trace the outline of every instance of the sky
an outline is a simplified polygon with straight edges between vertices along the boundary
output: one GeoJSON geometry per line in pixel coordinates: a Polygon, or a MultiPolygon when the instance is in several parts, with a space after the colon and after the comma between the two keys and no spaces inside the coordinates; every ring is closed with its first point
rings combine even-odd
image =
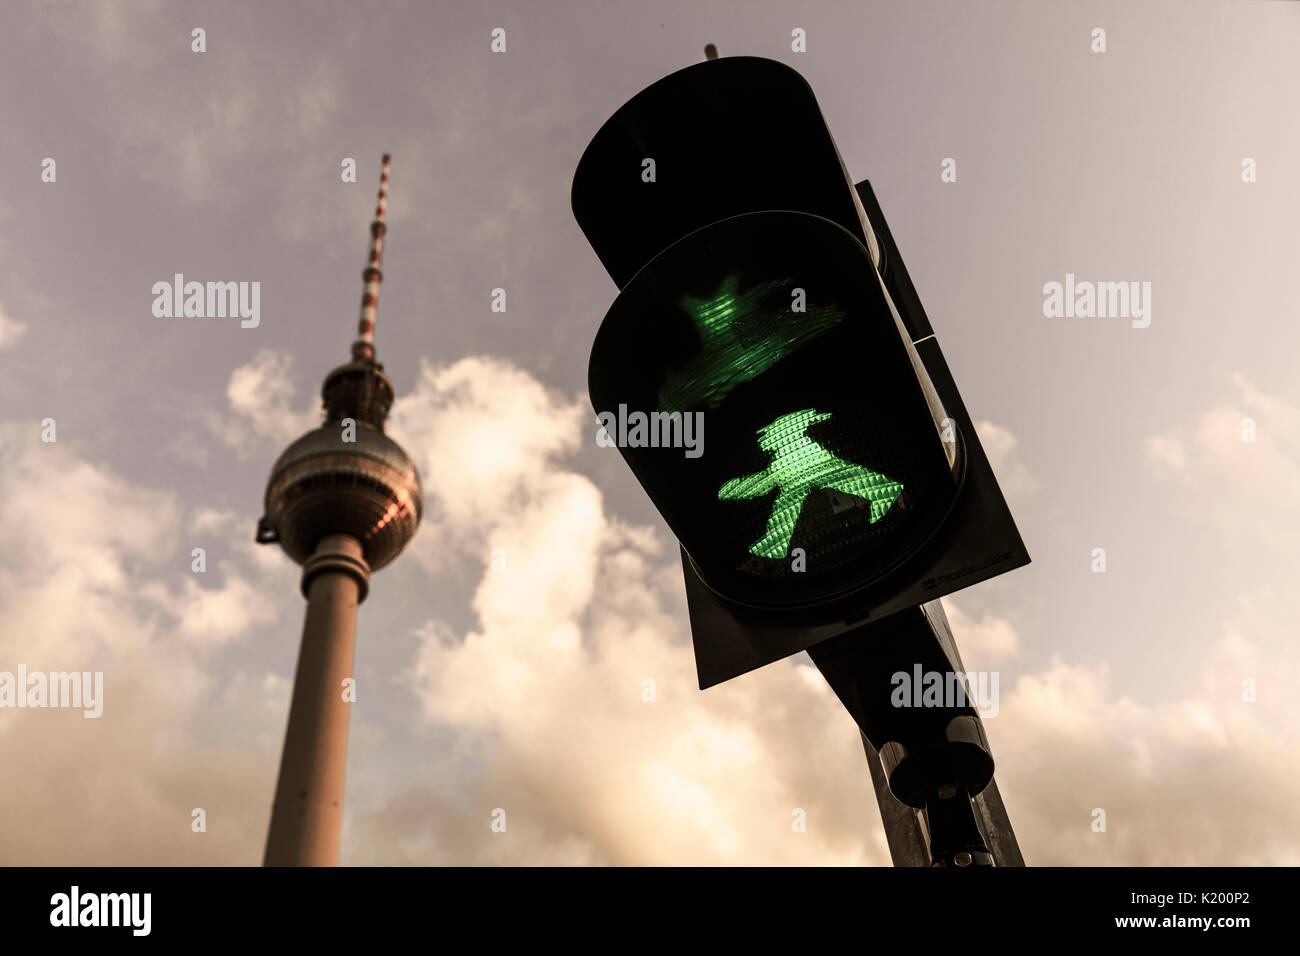
{"type": "Polygon", "coordinates": [[[7,864],[259,864],[264,844],[304,610],[294,563],[252,539],[270,466],[285,445],[318,422],[320,379],[348,356],[381,154],[393,156],[376,346],[399,395],[388,429],[419,465],[425,520],[407,552],[375,576],[359,615],[342,860],[344,864],[889,865],[857,729],[804,654],[700,692],[696,680],[676,543],[615,449],[599,447],[585,380],[590,341],[617,291],[572,218],[568,196],[577,159],[603,121],[642,87],[701,58],[702,46],[789,63],[809,80],[850,174],[873,185],[1034,562],[944,600],[966,667],[1000,674],[1001,706],[986,722],[1001,790],[1027,862],[1041,865],[1300,864],[1300,712],[1293,537],[1300,520],[1300,290],[1297,284],[1300,136],[1284,105],[1300,101],[1300,5],[1274,2],[548,3],[135,3],[0,5],[0,656],[0,671],[102,671],[104,711],[0,708],[0,862],[7,864]],[[259,281],[261,321],[156,317],[152,287],[178,273],[199,281],[259,281]],[[1081,280],[1150,283],[1149,322],[1045,315],[1045,284],[1081,280]]]}

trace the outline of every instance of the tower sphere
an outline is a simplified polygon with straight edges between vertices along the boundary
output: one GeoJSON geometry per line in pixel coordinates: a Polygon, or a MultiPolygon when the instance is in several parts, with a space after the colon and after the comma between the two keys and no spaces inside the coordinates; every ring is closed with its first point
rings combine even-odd
{"type": "Polygon", "coordinates": [[[414,536],[422,513],[422,494],[417,468],[403,449],[378,429],[359,420],[355,426],[355,441],[343,441],[344,431],[339,421],[330,421],[297,439],[283,452],[272,468],[264,499],[264,527],[292,559],[301,565],[309,558],[321,539],[330,534],[347,534],[361,541],[369,568],[376,570],[391,562],[414,536]]]}

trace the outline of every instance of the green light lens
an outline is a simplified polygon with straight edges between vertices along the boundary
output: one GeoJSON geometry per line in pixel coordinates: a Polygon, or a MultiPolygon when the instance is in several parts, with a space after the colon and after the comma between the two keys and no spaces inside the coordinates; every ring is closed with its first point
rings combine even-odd
{"type": "Polygon", "coordinates": [[[904,489],[901,484],[862,466],[841,459],[806,434],[808,427],[817,422],[829,420],[832,415],[807,409],[782,416],[757,432],[759,446],[771,455],[771,462],[765,470],[748,477],[729,480],[718,492],[719,499],[746,499],[764,496],[779,488],[764,534],[749,548],[752,554],[775,560],[787,557],[790,542],[809,493],[821,488],[870,501],[870,522],[874,523],[884,516],[904,489]]]}
{"type": "Polygon", "coordinates": [[[597,413],[623,408],[652,414],[691,416],[699,445],[625,442],[618,447],[708,586],[742,605],[776,608],[826,604],[879,580],[923,546],[955,501],[961,477],[937,429],[943,409],[931,406],[878,275],[861,243],[837,224],[806,214],[778,210],[748,214],[711,224],[679,240],[642,268],[623,289],[596,336],[589,371],[591,397],[597,413]]]}
{"type": "Polygon", "coordinates": [[[700,340],[700,350],[687,365],[670,373],[658,393],[658,405],[663,412],[684,412],[690,408],[717,408],[736,386],[755,379],[784,358],[836,325],[844,315],[834,307],[817,307],[793,314],[788,300],[775,309],[770,303],[773,293],[787,293],[791,280],[765,281],[739,293],[739,276],[732,274],[723,281],[716,294],[708,299],[682,298],[679,304],[694,324],[700,340]]]}

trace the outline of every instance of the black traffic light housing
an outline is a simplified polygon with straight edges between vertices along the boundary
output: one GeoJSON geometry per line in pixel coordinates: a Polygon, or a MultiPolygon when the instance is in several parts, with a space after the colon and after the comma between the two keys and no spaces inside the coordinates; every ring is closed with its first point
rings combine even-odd
{"type": "Polygon", "coordinates": [[[681,238],[702,227],[733,216],[764,210],[797,210],[826,218],[848,230],[876,255],[875,239],[864,230],[860,200],[848,177],[809,85],[798,72],[776,61],[754,57],[728,57],[692,65],[667,76],[634,96],[599,129],[579,161],[572,186],[572,206],[577,222],[620,290],[645,264],[681,238]]]}
{"type": "Polygon", "coordinates": [[[856,187],[879,247],[884,268],[882,279],[943,406],[961,437],[965,464],[964,481],[951,511],[929,542],[881,584],[859,595],[856,607],[862,610],[831,622],[809,624],[806,618],[756,615],[719,597],[704,583],[683,549],[683,562],[690,619],[695,642],[697,673],[702,689],[807,648],[866,623],[927,602],[1030,563],[1030,558],[973,424],[868,180],[856,187]]]}
{"type": "MultiPolygon", "coordinates": [[[[725,452],[704,465],[670,449],[619,448],[683,545],[683,562],[699,680],[703,688],[1027,563],[1029,558],[869,183],[852,185],[806,80],[776,61],[739,56],[701,63],[676,72],[631,98],[598,132],[578,165],[573,187],[574,215],[622,293],[602,325],[592,352],[591,393],[598,414],[629,406],[707,415],[709,448],[725,452]],[[754,524],[744,502],[720,505],[718,498],[755,497],[772,483],[757,482],[755,495],[736,495],[735,477],[762,469],[764,426],[783,409],[838,415],[843,430],[812,415],[799,440],[861,474],[885,478],[881,515],[873,499],[869,522],[808,492],[785,523],[807,528],[818,508],[817,529],[840,523],[858,551],[828,571],[829,556],[802,580],[776,563],[781,535],[760,537],[739,570],[726,562],[727,535],[707,523],[720,515],[741,514],[752,539],[754,524]],[[724,378],[722,394],[667,389],[701,346],[710,317],[743,312],[727,340],[763,346],[786,296],[806,289],[808,304],[781,317],[796,343],[769,366],[787,377],[755,370],[748,353],[724,378]],[[922,500],[934,513],[904,535],[891,561],[867,560],[875,538],[907,520],[907,488],[940,489],[922,500]],[[855,413],[878,399],[881,378],[901,384],[889,413],[911,424],[875,451],[863,446],[889,427],[855,413]],[[929,458],[923,477],[900,481],[902,447],[929,458]],[[932,449],[945,444],[952,487],[943,492],[932,449]],[[741,281],[726,289],[729,254],[741,281]],[[828,323],[817,318],[838,309],[843,319],[828,323]]],[[[776,527],[781,496],[770,493],[759,502],[773,511],[769,529],[776,527]]],[[[850,495],[870,500],[865,477],[850,495]]],[[[824,554],[839,556],[848,545],[832,542],[824,554]]],[[[781,452],[766,448],[775,469],[781,452]]]]}
{"type": "Polygon", "coordinates": [[[938,597],[1028,563],[1029,558],[869,182],[853,186],[806,81],[795,71],[775,61],[741,57],[707,62],[676,72],[636,95],[601,128],[580,161],[573,185],[574,216],[622,292],[597,333],[588,374],[592,402],[607,432],[630,405],[681,428],[690,415],[710,416],[710,449],[723,448],[719,462],[685,461],[652,440],[648,449],[619,423],[620,451],[682,544],[683,567],[700,687],[704,688],[805,649],[858,723],[895,797],[914,810],[932,866],[1023,865],[1009,825],[998,825],[992,759],[979,716],[967,700],[912,710],[892,705],[889,685],[901,670],[954,675],[963,669],[938,597]],[[798,567],[782,563],[801,551],[816,568],[798,567]]]}

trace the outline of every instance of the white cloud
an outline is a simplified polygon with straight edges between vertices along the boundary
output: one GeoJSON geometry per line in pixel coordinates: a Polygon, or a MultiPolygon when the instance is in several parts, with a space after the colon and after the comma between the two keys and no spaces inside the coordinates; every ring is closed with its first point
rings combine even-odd
{"type": "Polygon", "coordinates": [[[975,428],[1001,489],[1010,503],[1020,501],[1032,494],[1039,488],[1039,482],[1020,458],[1018,438],[1007,429],[988,421],[975,422],[975,428]]]}
{"type": "Polygon", "coordinates": [[[1235,395],[1200,414],[1194,423],[1151,438],[1147,457],[1170,490],[1171,505],[1212,535],[1221,588],[1245,587],[1209,646],[1190,635],[1175,673],[1188,657],[1201,662],[1197,676],[1172,690],[1167,672],[1151,673],[1149,695],[1118,697],[1110,692],[1108,669],[1054,661],[1043,673],[1025,675],[1003,692],[1001,711],[988,724],[1001,786],[1028,862],[1042,864],[1295,865],[1300,862],[1300,770],[1294,758],[1294,742],[1300,735],[1300,700],[1292,692],[1300,678],[1294,623],[1300,611],[1293,592],[1291,529],[1300,524],[1300,414],[1292,404],[1261,392],[1242,376],[1232,377],[1235,395]],[[1107,831],[1092,831],[1093,808],[1107,811],[1107,831]],[[1242,441],[1245,418],[1255,420],[1256,441],[1242,441]],[[1246,687],[1254,687],[1257,700],[1243,700],[1246,687]]]}
{"type": "Polygon", "coordinates": [[[209,508],[202,508],[195,513],[190,522],[190,529],[197,534],[212,533],[218,533],[229,530],[239,522],[239,515],[231,510],[221,510],[209,508]]]}
{"type": "Polygon", "coordinates": [[[254,587],[228,562],[219,567],[224,582],[218,587],[205,587],[200,584],[197,577],[185,580],[183,592],[174,599],[175,613],[179,621],[179,634],[192,641],[213,646],[248,637],[254,629],[275,622],[277,609],[266,595],[266,591],[254,587]]]}
{"type": "Polygon", "coordinates": [[[1224,545],[1235,543],[1268,549],[1274,561],[1293,558],[1291,536],[1279,533],[1279,528],[1300,527],[1300,409],[1284,400],[1264,394],[1241,375],[1231,377],[1236,395],[1204,412],[1193,427],[1172,430],[1147,440],[1148,457],[1157,473],[1178,491],[1177,504],[1195,521],[1215,529],[1224,545]]]}
{"type": "Polygon", "coordinates": [[[255,450],[284,444],[319,426],[321,422],[318,401],[313,400],[309,407],[297,412],[292,407],[296,394],[292,376],[292,359],[283,353],[264,349],[231,373],[226,392],[230,413],[222,425],[223,439],[243,458],[255,450]]]}
{"type": "Polygon", "coordinates": [[[966,668],[970,670],[988,669],[985,665],[1007,659],[1019,649],[1019,637],[1011,623],[1002,617],[986,614],[976,620],[965,613],[951,596],[943,599],[942,603],[966,668]]]}
{"type": "Polygon", "coordinates": [[[1149,703],[1109,694],[1106,670],[1054,662],[1046,671],[1021,678],[1009,693],[1003,692],[1001,712],[988,723],[1001,787],[1027,861],[1038,865],[1300,865],[1300,772],[1294,759],[1294,741],[1300,730],[1300,713],[1291,690],[1300,676],[1295,651],[1248,641],[1228,633],[1208,653],[1199,684],[1169,702],[1149,703]],[[1258,702],[1244,702],[1242,681],[1251,676],[1258,682],[1258,702]],[[1106,811],[1106,832],[1092,830],[1094,807],[1106,811]]]}
{"type": "Polygon", "coordinates": [[[214,649],[274,614],[235,565],[221,566],[222,586],[201,588],[191,573],[182,512],[172,494],[133,485],[105,468],[80,459],[62,444],[43,444],[29,423],[0,423],[0,534],[7,544],[0,556],[0,669],[14,672],[20,663],[32,671],[102,671],[103,716],[87,720],[80,710],[29,709],[0,711],[0,764],[13,769],[0,792],[0,819],[7,820],[0,861],[7,864],[113,864],[252,863],[258,858],[273,781],[275,745],[258,742],[267,714],[281,732],[287,699],[279,687],[236,673],[226,688],[210,669],[214,649]],[[207,834],[190,831],[190,811],[201,806],[210,814],[207,834]]]}
{"type": "Polygon", "coordinates": [[[26,323],[9,317],[0,305],[0,352],[16,344],[26,331],[27,327],[26,323]]]}
{"type": "Polygon", "coordinates": [[[1185,468],[1187,463],[1187,457],[1181,440],[1174,436],[1156,436],[1148,440],[1148,455],[1152,461],[1172,471],[1179,471],[1185,468]]]}
{"type": "MultiPolygon", "coordinates": [[[[445,368],[424,364],[414,390],[396,401],[388,431],[412,456],[421,474],[425,491],[424,527],[411,546],[416,559],[434,570],[462,550],[487,563],[493,547],[504,547],[507,519],[518,514],[541,495],[549,494],[559,459],[577,450],[580,439],[579,423],[590,417],[583,400],[550,392],[532,377],[508,363],[487,357],[470,357],[445,368]],[[491,541],[487,532],[501,529],[491,541]]],[[[564,548],[563,534],[553,545],[564,548]]]]}

